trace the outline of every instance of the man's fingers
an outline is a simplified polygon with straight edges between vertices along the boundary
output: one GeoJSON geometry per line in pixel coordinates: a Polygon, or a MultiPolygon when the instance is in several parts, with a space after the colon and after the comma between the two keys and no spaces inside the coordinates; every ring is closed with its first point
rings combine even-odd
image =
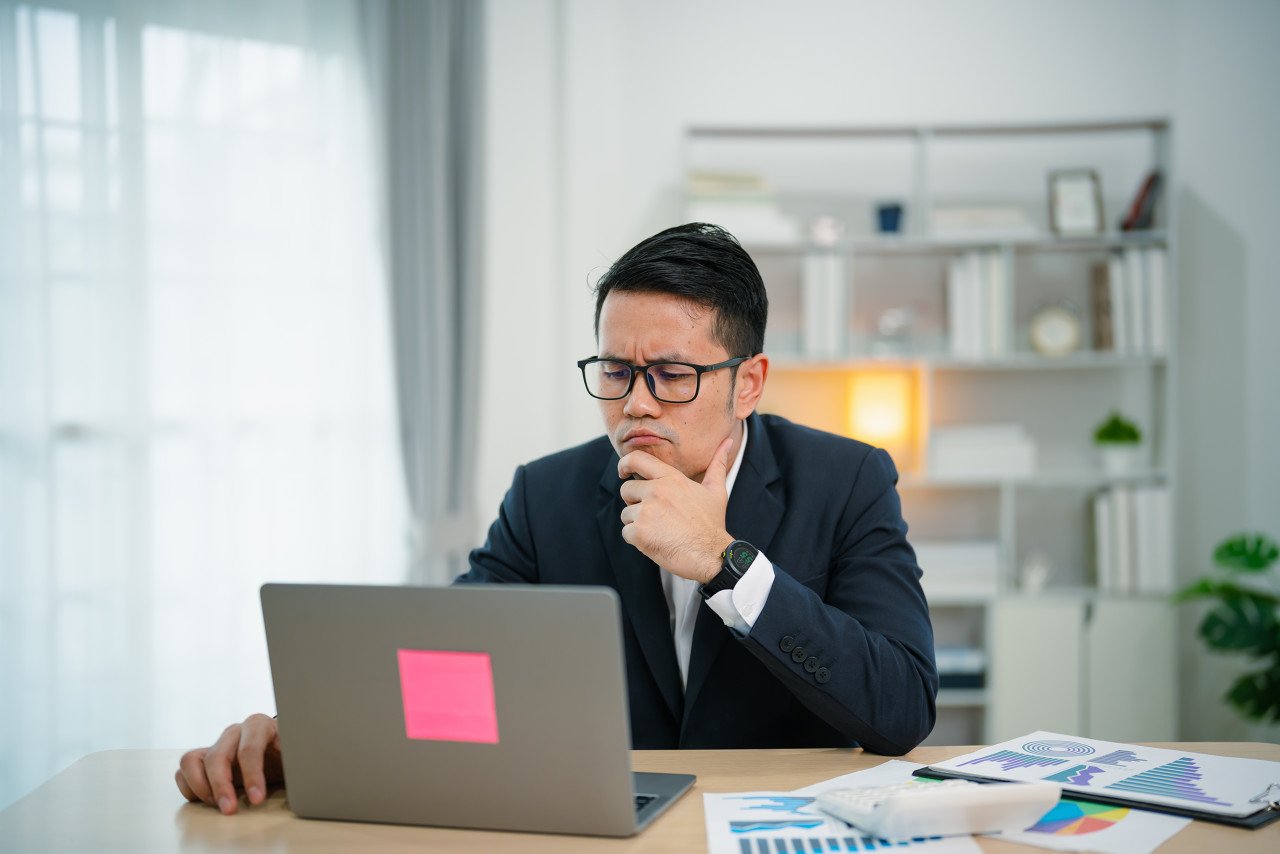
{"type": "Polygon", "coordinates": [[[253,715],[240,728],[240,740],[237,753],[237,757],[242,783],[250,803],[257,804],[264,800],[266,793],[266,782],[264,772],[264,758],[269,742],[273,740],[275,733],[275,722],[264,715],[253,715]]]}
{"type": "Polygon", "coordinates": [[[240,743],[241,726],[237,724],[227,728],[219,739],[204,757],[204,769],[213,797],[213,801],[222,813],[228,815],[235,813],[238,800],[234,784],[232,762],[237,755],[240,743]]]}
{"type": "Polygon", "coordinates": [[[201,800],[194,792],[186,782],[182,770],[180,769],[175,771],[175,781],[181,793],[188,801],[197,802],[201,800]]]}
{"type": "Polygon", "coordinates": [[[631,505],[635,504],[643,500],[650,492],[654,488],[651,482],[643,480],[628,480],[623,482],[620,488],[620,496],[626,504],[631,505]]]}
{"type": "Polygon", "coordinates": [[[734,439],[730,436],[725,438],[718,447],[704,475],[702,482],[705,487],[724,488],[732,462],[730,458],[734,439]]]}
{"type": "Polygon", "coordinates": [[[207,804],[214,805],[214,799],[205,774],[203,758],[208,749],[196,749],[188,752],[182,756],[177,774],[178,785],[181,793],[191,801],[202,801],[207,804]]]}
{"type": "Polygon", "coordinates": [[[631,452],[620,458],[618,470],[620,479],[626,480],[637,474],[646,480],[651,480],[678,472],[675,468],[642,450],[631,452]]]}

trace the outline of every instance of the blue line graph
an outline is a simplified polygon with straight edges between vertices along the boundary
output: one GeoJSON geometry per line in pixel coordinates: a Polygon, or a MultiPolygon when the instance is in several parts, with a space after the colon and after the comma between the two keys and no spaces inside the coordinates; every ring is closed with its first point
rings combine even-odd
{"type": "Polygon", "coordinates": [[[778,812],[796,814],[804,807],[814,802],[814,797],[794,796],[748,796],[734,800],[755,801],[761,802],[746,809],[778,812]]]}
{"type": "Polygon", "coordinates": [[[1117,750],[1103,756],[1095,758],[1091,761],[1098,764],[1111,765],[1119,767],[1124,767],[1124,763],[1131,762],[1145,762],[1148,760],[1140,759],[1133,751],[1123,750],[1117,750]]]}
{"type": "Polygon", "coordinates": [[[1081,786],[1088,786],[1091,779],[1098,774],[1103,773],[1104,769],[1091,765],[1077,765],[1044,778],[1046,780],[1081,786]]]}
{"type": "Polygon", "coordinates": [[[1068,760],[1060,758],[1034,756],[1007,750],[1002,750],[995,753],[973,759],[960,764],[960,766],[974,765],[989,762],[999,763],[1004,771],[1008,772],[1015,769],[1027,767],[1052,766],[1063,764],[1068,760]]]}

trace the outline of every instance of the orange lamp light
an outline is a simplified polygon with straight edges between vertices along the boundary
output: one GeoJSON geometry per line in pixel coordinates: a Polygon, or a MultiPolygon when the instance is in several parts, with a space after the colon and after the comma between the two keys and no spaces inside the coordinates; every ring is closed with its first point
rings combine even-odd
{"type": "Polygon", "coordinates": [[[853,372],[848,381],[848,411],[847,424],[849,434],[856,439],[885,448],[892,453],[905,454],[912,445],[914,430],[913,406],[914,378],[910,370],[872,370],[853,372]]]}

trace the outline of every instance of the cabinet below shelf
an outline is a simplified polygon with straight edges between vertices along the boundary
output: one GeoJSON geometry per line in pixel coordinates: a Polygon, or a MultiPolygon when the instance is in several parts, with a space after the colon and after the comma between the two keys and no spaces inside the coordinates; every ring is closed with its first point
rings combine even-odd
{"type": "Polygon", "coordinates": [[[984,707],[988,704],[988,689],[971,689],[949,688],[939,690],[937,697],[937,706],[947,708],[984,707]]]}

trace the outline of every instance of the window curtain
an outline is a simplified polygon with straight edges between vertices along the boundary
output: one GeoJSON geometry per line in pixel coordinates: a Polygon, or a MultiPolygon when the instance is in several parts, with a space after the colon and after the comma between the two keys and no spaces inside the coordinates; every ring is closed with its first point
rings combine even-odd
{"type": "Polygon", "coordinates": [[[483,3],[468,0],[371,0],[365,7],[374,91],[380,95],[382,150],[384,156],[386,240],[395,347],[396,383],[405,481],[412,514],[410,578],[418,583],[444,583],[467,569],[467,552],[477,544],[479,530],[473,515],[480,371],[481,249],[482,83],[480,77],[483,3]]]}
{"type": "MultiPolygon", "coordinates": [[[[393,370],[391,316],[380,228],[383,160],[374,134],[362,7],[352,0],[0,2],[0,808],[88,751],[111,748],[207,744],[231,720],[274,709],[257,595],[265,580],[402,581],[406,574],[408,516],[399,443],[420,456],[421,437],[454,437],[467,418],[453,413],[436,434],[435,414],[411,410],[412,434],[397,427],[396,390],[422,378],[393,370]]],[[[411,329],[397,329],[396,350],[405,352],[409,334],[429,334],[432,349],[447,341],[445,366],[421,352],[411,371],[453,368],[468,315],[451,303],[416,307],[411,329]]],[[[405,276],[458,278],[472,232],[453,232],[417,251],[392,292],[399,312],[405,276]]],[[[415,508],[453,506],[420,495],[437,458],[414,480],[415,508]]],[[[412,172],[408,195],[425,198],[438,187],[412,172]]],[[[420,201],[422,216],[441,222],[459,211],[420,201]]],[[[455,401],[431,372],[421,391],[455,401]]],[[[412,135],[392,146],[397,158],[411,161],[412,135]]],[[[466,457],[439,467],[462,478],[466,457]]]]}

